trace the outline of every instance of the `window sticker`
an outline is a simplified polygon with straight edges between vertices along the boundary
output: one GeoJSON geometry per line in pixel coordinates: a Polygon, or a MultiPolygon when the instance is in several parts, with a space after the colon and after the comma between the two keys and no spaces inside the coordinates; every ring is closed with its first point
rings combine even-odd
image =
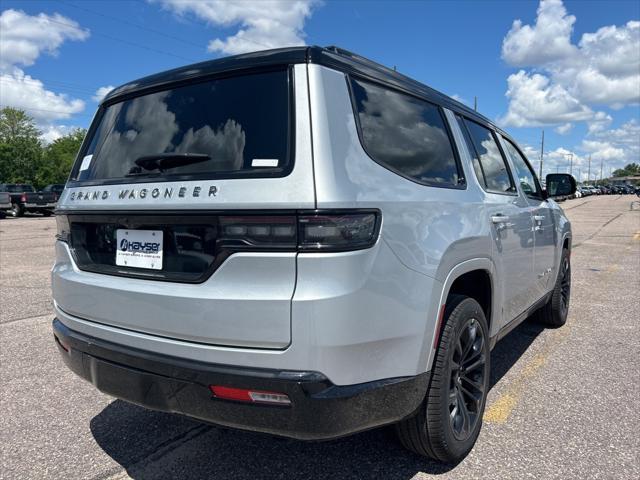
{"type": "Polygon", "coordinates": [[[280,160],[276,159],[253,159],[251,165],[253,167],[277,167],[280,160]]]}
{"type": "Polygon", "coordinates": [[[91,163],[93,155],[86,155],[83,159],[80,167],[80,171],[84,171],[88,169],[91,163]]]}

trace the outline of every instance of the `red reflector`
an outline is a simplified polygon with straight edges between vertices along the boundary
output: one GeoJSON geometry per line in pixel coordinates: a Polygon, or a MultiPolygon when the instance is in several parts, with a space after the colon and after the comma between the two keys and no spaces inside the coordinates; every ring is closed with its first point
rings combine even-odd
{"type": "Polygon", "coordinates": [[[281,405],[290,405],[291,403],[289,397],[285,394],[276,392],[264,391],[259,391],[212,385],[209,388],[216,398],[252,403],[261,403],[281,405]]]}

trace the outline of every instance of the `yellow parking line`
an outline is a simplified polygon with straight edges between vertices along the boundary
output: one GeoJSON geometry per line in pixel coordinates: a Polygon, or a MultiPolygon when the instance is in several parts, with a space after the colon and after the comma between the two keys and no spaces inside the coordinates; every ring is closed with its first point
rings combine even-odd
{"type": "MultiPolygon", "coordinates": [[[[541,368],[547,361],[549,356],[562,341],[566,337],[571,333],[572,325],[569,322],[561,329],[554,331],[541,351],[537,354],[523,366],[520,372],[511,382],[507,388],[492,404],[487,406],[482,420],[488,423],[502,424],[506,422],[517,405],[525,390],[527,381],[536,375],[541,368]]],[[[619,269],[619,264],[613,264],[604,270],[607,273],[612,273],[619,269]]]]}
{"type": "Polygon", "coordinates": [[[518,399],[513,395],[508,393],[503,395],[488,408],[485,411],[483,418],[483,422],[496,423],[502,424],[506,422],[516,404],[518,399]]]}
{"type": "Polygon", "coordinates": [[[502,424],[506,422],[524,392],[525,383],[529,378],[533,377],[536,373],[547,361],[551,349],[551,345],[542,352],[537,354],[525,365],[519,375],[513,382],[505,393],[504,393],[486,409],[482,419],[486,422],[502,424]]]}

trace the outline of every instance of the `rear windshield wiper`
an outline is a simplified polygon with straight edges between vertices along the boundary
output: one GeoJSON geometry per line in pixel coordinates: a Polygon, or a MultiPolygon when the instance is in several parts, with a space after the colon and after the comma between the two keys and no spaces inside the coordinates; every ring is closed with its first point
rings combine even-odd
{"type": "Polygon", "coordinates": [[[210,160],[210,156],[205,154],[189,153],[163,153],[152,155],[139,157],[135,161],[136,166],[131,168],[127,175],[136,175],[143,174],[142,169],[149,171],[156,170],[160,172],[174,168],[204,162],[210,160]]]}

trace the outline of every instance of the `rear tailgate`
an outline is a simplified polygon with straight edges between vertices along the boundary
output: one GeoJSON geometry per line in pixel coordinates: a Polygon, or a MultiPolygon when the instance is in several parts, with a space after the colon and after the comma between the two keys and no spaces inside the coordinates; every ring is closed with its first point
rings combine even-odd
{"type": "Polygon", "coordinates": [[[51,192],[35,192],[33,193],[25,193],[26,199],[26,204],[44,206],[56,203],[57,198],[55,193],[51,192]]]}
{"type": "Polygon", "coordinates": [[[91,128],[100,139],[88,138],[57,208],[58,218],[67,234],[57,245],[57,258],[52,275],[53,294],[57,309],[75,317],[133,331],[187,341],[223,346],[283,349],[291,342],[291,303],[296,281],[296,252],[275,240],[264,248],[254,248],[255,244],[266,241],[259,235],[283,235],[287,215],[299,209],[315,209],[305,64],[286,70],[291,98],[284,109],[272,103],[280,96],[264,90],[270,82],[261,80],[237,96],[223,82],[211,87],[142,96],[139,102],[117,107],[121,112],[103,112],[112,129],[104,133],[102,124],[91,128]],[[167,155],[136,163],[142,154],[155,153],[141,150],[162,141],[163,122],[174,122],[170,146],[189,144],[198,156],[205,153],[213,160],[178,167],[181,174],[172,176],[146,168],[167,167],[167,155]],[[207,105],[216,94],[222,95],[223,109],[232,109],[227,121],[215,116],[221,113],[207,105]],[[130,262],[124,249],[143,250],[147,263],[130,262]],[[286,142],[287,162],[269,147],[276,140],[286,142]],[[283,135],[273,130],[284,120],[276,115],[283,112],[289,124],[283,135]],[[243,235],[239,248],[229,248],[229,235],[243,235]],[[211,165],[225,169],[220,175],[206,176],[211,165]],[[191,105],[187,118],[183,105],[191,105]],[[188,94],[193,100],[177,101],[188,94]],[[254,229],[251,218],[259,219],[254,229]],[[242,131],[241,142],[234,136],[242,131]],[[146,138],[147,127],[153,134],[146,138]],[[124,167],[115,161],[129,163],[124,167]]]}

